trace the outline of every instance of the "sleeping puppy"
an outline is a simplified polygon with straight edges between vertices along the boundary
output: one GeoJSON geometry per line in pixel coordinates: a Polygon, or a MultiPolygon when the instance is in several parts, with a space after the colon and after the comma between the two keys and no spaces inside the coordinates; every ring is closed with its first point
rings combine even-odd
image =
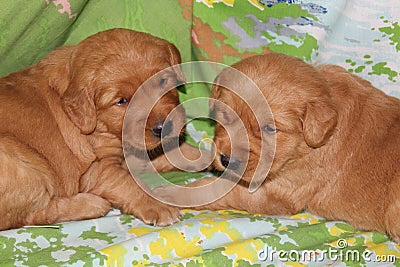
{"type": "MultiPolygon", "coordinates": [[[[147,34],[124,29],[113,29],[93,35],[75,46],[66,46],[58,49],[36,64],[0,79],[0,230],[30,225],[50,224],[63,221],[95,218],[106,214],[112,206],[119,209],[124,213],[132,214],[147,223],[159,225],[169,225],[179,220],[180,213],[177,208],[165,205],[153,199],[142,191],[132,178],[125,165],[121,143],[123,119],[129,102],[139,86],[147,79],[161,70],[181,62],[180,55],[176,47],[166,41],[147,34]]],[[[160,131],[164,125],[165,115],[179,104],[177,90],[173,89],[162,96],[147,118],[137,118],[143,120],[147,119],[146,130],[147,150],[154,150],[161,144],[160,131]]],[[[175,68],[153,85],[152,90],[155,94],[166,86],[174,86],[185,78],[179,68],[175,68]]],[[[185,120],[184,110],[175,113],[174,122],[168,122],[168,134],[175,137],[181,134],[182,129],[175,127],[175,122],[185,120]]]]}
{"type": "MultiPolygon", "coordinates": [[[[325,65],[314,67],[296,58],[274,53],[244,59],[233,66],[255,82],[265,97],[272,111],[273,119],[268,114],[256,120],[255,115],[262,108],[249,102],[247,104],[231,90],[218,85],[214,86],[211,97],[221,101],[213,106],[218,124],[216,128],[215,137],[216,156],[213,165],[221,171],[236,172],[244,167],[244,172],[241,182],[222,198],[210,204],[197,207],[199,209],[240,209],[255,213],[276,215],[295,214],[304,209],[331,220],[344,220],[361,230],[376,230],[386,233],[400,244],[400,167],[400,100],[389,96],[372,86],[369,82],[349,73],[339,66],[325,65]],[[266,179],[256,191],[251,194],[245,186],[252,180],[255,167],[260,162],[272,160],[268,155],[260,158],[260,148],[262,144],[268,149],[273,149],[270,142],[272,138],[276,138],[276,148],[270,170],[265,175],[266,179]],[[242,141],[234,139],[234,134],[229,136],[224,128],[231,128],[235,124],[232,113],[237,113],[247,129],[249,147],[242,147],[242,141]],[[248,161],[239,153],[230,153],[236,145],[237,151],[246,150],[250,153],[248,161]]],[[[229,70],[221,73],[217,80],[233,80],[233,84],[244,87],[229,70]]],[[[216,178],[212,178],[191,185],[192,187],[211,182],[216,178]]],[[[171,200],[182,196],[172,195],[171,200]]],[[[201,196],[192,195],[185,198],[193,198],[201,196]]],[[[235,131],[242,131],[242,127],[235,131]]]]}

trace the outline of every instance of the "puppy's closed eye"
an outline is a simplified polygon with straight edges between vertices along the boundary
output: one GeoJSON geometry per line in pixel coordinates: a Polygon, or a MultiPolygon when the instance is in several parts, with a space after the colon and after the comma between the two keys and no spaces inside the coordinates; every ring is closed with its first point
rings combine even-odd
{"type": "Polygon", "coordinates": [[[169,78],[167,77],[163,77],[165,78],[161,78],[159,82],[159,84],[162,88],[163,87],[168,83],[169,78]]]}
{"type": "Polygon", "coordinates": [[[276,127],[275,125],[271,124],[266,124],[266,125],[262,127],[262,131],[269,134],[273,133],[277,133],[279,131],[276,127]]]}
{"type": "Polygon", "coordinates": [[[159,86],[164,88],[164,87],[168,86],[173,87],[177,87],[183,84],[183,82],[178,80],[175,73],[167,72],[169,73],[164,73],[159,79],[159,86]]]}
{"type": "Polygon", "coordinates": [[[185,83],[185,81],[181,81],[174,75],[172,76],[168,76],[162,77],[159,81],[159,86],[163,88],[169,89],[176,88],[179,92],[184,93],[186,93],[186,89],[184,85],[185,83]]]}

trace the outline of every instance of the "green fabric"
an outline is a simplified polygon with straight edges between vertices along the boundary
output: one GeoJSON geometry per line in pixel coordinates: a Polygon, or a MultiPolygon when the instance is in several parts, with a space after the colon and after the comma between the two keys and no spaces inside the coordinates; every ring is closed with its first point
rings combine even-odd
{"type": "MultiPolygon", "coordinates": [[[[397,84],[400,71],[400,26],[400,7],[396,1],[377,1],[373,0],[355,1],[330,1],[204,0],[2,0],[0,4],[0,77],[16,71],[36,62],[56,48],[64,44],[75,44],[92,34],[104,30],[118,27],[144,31],[165,39],[176,45],[181,53],[183,62],[195,60],[207,60],[229,64],[235,63],[242,58],[271,51],[297,56],[311,63],[325,63],[338,64],[368,80],[388,94],[400,97],[400,88],[397,84]]],[[[292,216],[261,216],[238,211],[185,211],[181,222],[170,227],[161,228],[148,226],[129,215],[121,215],[115,209],[108,216],[92,220],[62,223],[54,227],[24,228],[0,232],[0,266],[227,266],[382,266],[400,266],[400,246],[389,240],[387,236],[379,233],[358,231],[346,223],[328,221],[308,213],[303,213],[292,216]],[[277,257],[267,260],[260,259],[258,253],[264,249],[290,251],[312,251],[320,256],[324,250],[336,249],[340,252],[371,252],[369,262],[364,258],[353,260],[348,258],[326,257],[322,260],[289,260],[277,257]]],[[[214,131],[213,124],[206,120],[195,120],[187,125],[188,143],[209,149],[214,131]]],[[[181,101],[209,95],[211,85],[194,84],[186,86],[186,94],[180,93],[181,101]]],[[[208,174],[167,173],[166,177],[176,183],[186,183],[208,174]]],[[[208,107],[204,103],[196,106],[185,106],[189,118],[208,113],[208,107]]],[[[146,178],[151,186],[157,186],[159,181],[149,174],[146,178]]]]}
{"type": "MultiPolygon", "coordinates": [[[[37,61],[42,58],[57,47],[63,44],[74,20],[69,18],[67,14],[62,16],[58,15],[56,6],[52,4],[48,4],[44,1],[0,1],[0,53],[1,57],[0,64],[0,75],[2,76],[20,69],[37,61]]],[[[85,6],[85,1],[80,1],[80,4],[73,5],[73,13],[79,12],[85,6]]]]}
{"type": "Polygon", "coordinates": [[[190,60],[190,22],[181,16],[181,8],[177,1],[168,1],[169,8],[165,8],[162,1],[151,1],[123,0],[119,1],[99,0],[94,1],[82,0],[73,1],[69,6],[69,1],[52,1],[48,4],[44,1],[28,1],[19,0],[15,1],[0,1],[0,53],[1,57],[0,66],[0,75],[2,76],[20,69],[37,61],[59,46],[66,44],[75,44],[92,34],[111,28],[128,28],[151,33],[156,36],[164,38],[178,46],[185,60],[190,60]],[[171,27],[171,25],[179,25],[179,27],[171,27]]]}

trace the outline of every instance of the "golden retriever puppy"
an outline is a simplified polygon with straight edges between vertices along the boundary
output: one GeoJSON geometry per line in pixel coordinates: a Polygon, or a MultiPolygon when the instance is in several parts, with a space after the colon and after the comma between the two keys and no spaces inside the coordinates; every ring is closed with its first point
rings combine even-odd
{"type": "MultiPolygon", "coordinates": [[[[296,58],[276,53],[272,53],[245,59],[232,66],[253,80],[266,99],[273,115],[266,114],[256,119],[255,114],[263,114],[255,102],[246,102],[229,88],[215,85],[211,97],[221,102],[213,104],[218,123],[215,134],[215,145],[216,155],[213,166],[221,171],[236,172],[244,170],[241,182],[222,198],[210,204],[197,207],[199,209],[223,209],[232,208],[246,210],[253,213],[277,215],[294,214],[304,209],[331,220],[345,220],[361,230],[376,230],[386,233],[400,244],[400,167],[400,100],[387,95],[372,86],[369,82],[349,73],[339,66],[325,65],[314,67],[296,58]],[[270,171],[264,175],[265,180],[255,192],[250,193],[246,186],[252,180],[257,164],[272,161],[270,171]],[[245,147],[241,141],[234,138],[236,125],[233,112],[239,116],[247,131],[249,146],[245,147]],[[272,139],[276,139],[276,149],[273,157],[267,153],[260,157],[262,144],[265,149],[274,151],[272,139]],[[231,153],[235,147],[239,151],[249,151],[248,161],[241,153],[231,153]],[[234,128],[228,136],[226,128],[234,128]]],[[[244,87],[249,86],[237,80],[230,70],[221,73],[217,80],[233,80],[232,84],[244,87]]],[[[195,195],[179,196],[175,194],[169,197],[170,202],[185,196],[189,201],[205,196],[195,195]]],[[[216,178],[193,183],[192,187],[211,182],[216,178]]],[[[164,188],[157,193],[167,195],[169,188],[164,188]]],[[[243,128],[237,128],[236,132],[243,131],[243,128]]],[[[256,93],[249,90],[249,95],[256,93]]]]}
{"type": "MultiPolygon", "coordinates": [[[[145,222],[160,225],[169,225],[179,220],[180,213],[178,209],[161,203],[147,195],[132,178],[125,165],[121,142],[123,120],[129,101],[143,82],[161,70],[180,63],[180,55],[176,47],[166,41],[147,34],[124,29],[113,29],[93,35],[74,46],[61,47],[36,64],[0,79],[0,230],[30,225],[50,224],[63,221],[95,218],[106,214],[112,206],[141,219],[145,222]]],[[[184,109],[179,109],[172,121],[165,122],[166,115],[179,104],[176,88],[162,95],[148,116],[145,133],[148,151],[155,149],[161,144],[161,131],[166,124],[168,128],[166,135],[173,137],[181,134],[182,129],[175,127],[175,121],[185,121],[184,109]]],[[[152,86],[151,90],[156,94],[167,86],[174,86],[185,78],[177,66],[165,74],[152,86]]],[[[138,105],[134,110],[140,110],[142,106],[138,105]]],[[[146,120],[146,116],[137,119],[146,120]]],[[[137,116],[145,116],[139,112],[137,116]]]]}

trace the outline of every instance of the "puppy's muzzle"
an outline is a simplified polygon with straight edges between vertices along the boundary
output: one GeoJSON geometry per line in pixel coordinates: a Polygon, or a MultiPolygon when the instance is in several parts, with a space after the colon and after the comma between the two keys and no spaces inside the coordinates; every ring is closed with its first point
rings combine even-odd
{"type": "Polygon", "coordinates": [[[239,168],[241,164],[242,163],[240,159],[234,158],[230,156],[223,154],[222,155],[221,153],[220,158],[221,165],[227,169],[234,171],[239,169],[239,168]]]}
{"type": "Polygon", "coordinates": [[[171,134],[173,130],[173,124],[172,120],[167,120],[163,122],[156,123],[151,129],[152,134],[156,137],[159,138],[165,137],[171,134]]]}

